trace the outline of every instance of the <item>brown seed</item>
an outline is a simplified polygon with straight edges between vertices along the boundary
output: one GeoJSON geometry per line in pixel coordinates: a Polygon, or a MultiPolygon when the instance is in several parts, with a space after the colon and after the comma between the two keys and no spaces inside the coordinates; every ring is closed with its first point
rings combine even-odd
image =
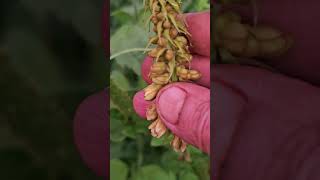
{"type": "Polygon", "coordinates": [[[153,84],[151,84],[144,89],[145,94],[144,95],[144,99],[147,100],[151,100],[155,98],[158,92],[162,86],[161,85],[152,83],[153,84]]]}
{"type": "Polygon", "coordinates": [[[186,79],[187,79],[188,75],[188,70],[184,68],[182,68],[178,70],[177,68],[177,74],[178,76],[183,78],[186,79]]]}
{"type": "Polygon", "coordinates": [[[174,137],[170,143],[170,144],[174,150],[174,151],[179,152],[181,144],[181,141],[179,137],[175,135],[174,136],[174,137]]]}
{"type": "Polygon", "coordinates": [[[159,5],[155,5],[153,9],[155,12],[160,12],[161,10],[161,9],[159,5]]]}
{"type": "Polygon", "coordinates": [[[179,43],[180,41],[182,45],[185,46],[188,44],[188,41],[186,37],[182,36],[178,36],[177,38],[176,36],[176,39],[179,43]]]}
{"type": "Polygon", "coordinates": [[[179,33],[175,28],[171,28],[170,31],[170,37],[173,39],[177,37],[179,33]]]}
{"type": "Polygon", "coordinates": [[[163,27],[167,29],[171,28],[171,24],[169,20],[165,20],[164,24],[163,22],[163,27]]]}
{"type": "Polygon", "coordinates": [[[194,70],[190,70],[188,73],[188,79],[191,80],[198,80],[201,76],[201,75],[198,71],[194,70]]]}
{"type": "Polygon", "coordinates": [[[148,126],[148,128],[149,130],[154,129],[154,128],[158,122],[160,120],[158,119],[156,120],[151,124],[148,126]]]}
{"type": "Polygon", "coordinates": [[[153,102],[152,104],[148,106],[146,113],[146,116],[148,121],[153,120],[155,120],[156,119],[158,115],[157,116],[156,106],[153,102]]]}
{"type": "Polygon", "coordinates": [[[151,22],[154,24],[157,24],[159,22],[156,16],[154,16],[151,18],[151,22]]]}
{"type": "Polygon", "coordinates": [[[159,50],[158,48],[155,48],[151,50],[148,54],[149,56],[154,58],[157,57],[157,54],[159,50]]]}
{"type": "Polygon", "coordinates": [[[163,62],[158,62],[154,63],[151,67],[151,68],[150,72],[153,73],[160,75],[161,74],[165,72],[167,68],[167,65],[163,62]]]}
{"type": "Polygon", "coordinates": [[[158,45],[162,47],[166,47],[168,44],[168,40],[162,37],[158,40],[158,45]]]}
{"type": "Polygon", "coordinates": [[[164,17],[163,13],[158,13],[157,15],[157,19],[160,21],[161,21],[165,18],[164,17]]]}
{"type": "Polygon", "coordinates": [[[169,81],[169,75],[170,74],[166,73],[165,74],[152,78],[153,83],[157,84],[158,85],[164,85],[168,83],[169,81]]]}
{"type": "Polygon", "coordinates": [[[185,151],[187,147],[186,141],[185,143],[182,139],[181,141],[180,152],[185,152],[185,151]]]}
{"type": "Polygon", "coordinates": [[[159,138],[163,135],[164,135],[167,129],[166,127],[160,118],[157,119],[159,119],[155,127],[155,132],[157,136],[155,137],[159,138]]]}
{"type": "Polygon", "coordinates": [[[173,9],[173,7],[171,5],[167,4],[166,7],[167,12],[168,11],[172,11],[173,9]]]}
{"type": "Polygon", "coordinates": [[[166,52],[165,57],[168,61],[171,61],[174,57],[174,51],[170,49],[169,48],[166,52]]]}

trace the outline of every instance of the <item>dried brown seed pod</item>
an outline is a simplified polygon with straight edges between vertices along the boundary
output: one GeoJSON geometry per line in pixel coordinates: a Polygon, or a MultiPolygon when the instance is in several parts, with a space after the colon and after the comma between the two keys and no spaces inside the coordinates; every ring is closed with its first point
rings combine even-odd
{"type": "Polygon", "coordinates": [[[158,45],[162,47],[166,47],[168,44],[168,40],[162,37],[160,39],[159,37],[157,44],[158,42],[158,45]]]}
{"type": "Polygon", "coordinates": [[[151,52],[150,50],[148,54],[149,56],[154,58],[158,56],[157,55],[159,50],[159,48],[155,48],[151,50],[151,52]]]}
{"type": "Polygon", "coordinates": [[[149,105],[146,112],[146,116],[148,121],[153,120],[155,120],[156,119],[158,115],[157,116],[156,105],[153,103],[149,105]]]}
{"type": "Polygon", "coordinates": [[[154,24],[157,24],[159,22],[156,16],[154,16],[151,18],[151,22],[154,24]]]}
{"type": "Polygon", "coordinates": [[[152,73],[159,74],[159,75],[164,73],[165,71],[166,73],[167,67],[166,63],[162,62],[157,62],[155,63],[151,66],[151,70],[150,72],[152,73]]]}
{"type": "Polygon", "coordinates": [[[148,85],[144,90],[145,94],[144,95],[144,99],[147,100],[151,100],[155,98],[158,92],[162,86],[159,84],[151,83],[153,84],[148,85]]]}
{"type": "Polygon", "coordinates": [[[189,70],[188,75],[188,79],[191,80],[198,80],[201,76],[201,75],[198,71],[194,70],[189,70]]]}
{"type": "Polygon", "coordinates": [[[167,29],[171,28],[171,24],[169,20],[165,20],[163,24],[163,27],[167,29]]]}
{"type": "Polygon", "coordinates": [[[171,28],[170,30],[170,34],[169,32],[171,38],[173,39],[177,37],[179,33],[175,28],[171,28]]]}
{"type": "Polygon", "coordinates": [[[174,57],[174,51],[172,49],[168,49],[166,52],[165,56],[166,60],[171,61],[174,57]]]}
{"type": "Polygon", "coordinates": [[[164,85],[168,84],[169,80],[169,73],[164,73],[166,74],[163,74],[159,76],[152,78],[153,83],[160,85],[164,85]]]}
{"type": "Polygon", "coordinates": [[[161,12],[157,14],[157,18],[159,21],[163,21],[165,17],[163,14],[163,12],[162,14],[161,12]]]}

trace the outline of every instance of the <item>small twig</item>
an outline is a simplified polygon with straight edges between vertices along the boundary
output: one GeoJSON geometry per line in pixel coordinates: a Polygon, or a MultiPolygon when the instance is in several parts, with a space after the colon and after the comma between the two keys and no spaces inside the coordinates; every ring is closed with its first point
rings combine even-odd
{"type": "Polygon", "coordinates": [[[129,49],[122,51],[121,51],[111,56],[110,59],[111,60],[115,58],[124,54],[135,52],[146,51],[152,50],[153,49],[145,48],[131,48],[133,49],[129,49]]]}

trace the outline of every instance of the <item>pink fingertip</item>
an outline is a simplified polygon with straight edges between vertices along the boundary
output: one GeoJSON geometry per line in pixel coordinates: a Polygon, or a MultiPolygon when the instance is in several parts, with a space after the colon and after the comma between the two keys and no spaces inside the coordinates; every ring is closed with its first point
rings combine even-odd
{"type": "Polygon", "coordinates": [[[136,93],[133,99],[133,103],[134,109],[139,116],[143,118],[146,118],[146,110],[148,106],[151,103],[149,102],[144,100],[144,91],[138,91],[140,92],[136,93]]]}
{"type": "Polygon", "coordinates": [[[152,82],[150,78],[149,79],[148,75],[150,71],[150,68],[153,62],[152,63],[152,58],[148,56],[144,59],[144,61],[141,68],[141,73],[144,80],[149,84],[153,83],[152,82]]]}

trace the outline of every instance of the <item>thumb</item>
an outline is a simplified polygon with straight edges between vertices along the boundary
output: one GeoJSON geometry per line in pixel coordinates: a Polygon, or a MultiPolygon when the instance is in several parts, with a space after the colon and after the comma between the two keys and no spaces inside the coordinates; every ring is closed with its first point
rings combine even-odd
{"type": "Polygon", "coordinates": [[[181,138],[189,144],[193,145],[197,147],[203,151],[209,154],[210,152],[210,90],[204,87],[197,85],[189,83],[174,83],[163,88],[159,93],[155,102],[156,102],[158,114],[165,124],[173,133],[181,138]]]}

